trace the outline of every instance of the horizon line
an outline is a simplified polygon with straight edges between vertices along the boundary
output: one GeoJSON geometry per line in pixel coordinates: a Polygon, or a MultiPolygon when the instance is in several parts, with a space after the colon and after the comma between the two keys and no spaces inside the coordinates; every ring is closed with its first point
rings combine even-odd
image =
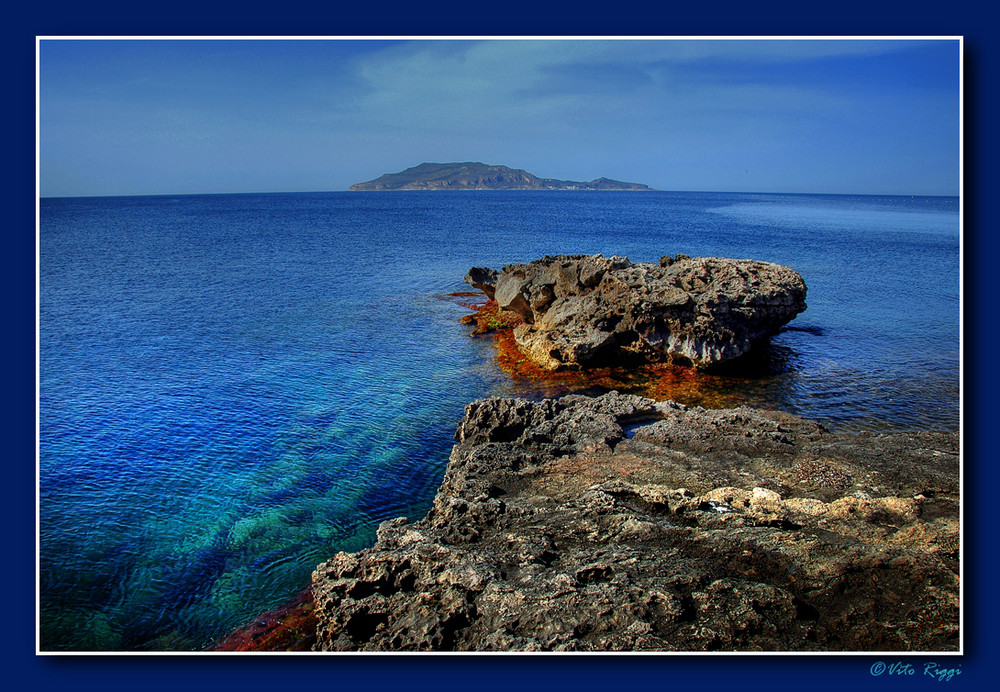
{"type": "Polygon", "coordinates": [[[428,189],[388,190],[359,190],[353,191],[346,189],[286,190],[252,191],[198,192],[171,192],[46,195],[36,194],[36,201],[47,199],[74,199],[163,197],[258,195],[303,194],[332,194],[341,193],[360,194],[383,193],[428,193],[451,192],[522,192],[545,193],[557,192],[576,193],[604,193],[611,192],[634,193],[709,194],[787,195],[845,196],[894,197],[930,197],[961,198],[961,192],[951,193],[895,193],[873,192],[820,192],[721,190],[669,190],[654,188],[634,190],[558,190],[525,188],[521,189],[494,189],[475,188],[450,190],[428,189]]]}

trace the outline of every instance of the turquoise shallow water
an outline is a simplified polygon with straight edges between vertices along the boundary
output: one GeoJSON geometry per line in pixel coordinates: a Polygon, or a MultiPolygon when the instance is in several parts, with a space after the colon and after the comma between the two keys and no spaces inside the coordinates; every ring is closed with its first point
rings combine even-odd
{"type": "Polygon", "coordinates": [[[804,274],[810,308],[773,340],[762,375],[732,379],[733,390],[750,403],[792,411],[840,429],[959,429],[959,220],[957,199],[694,193],[416,192],[42,199],[40,236],[40,609],[42,650],[196,650],[302,591],[314,566],[338,551],[369,546],[379,521],[398,516],[421,517],[430,505],[466,402],[490,394],[533,394],[498,370],[489,339],[472,339],[458,320],[466,312],[449,293],[469,288],[461,280],[471,265],[495,267],[557,253],[601,253],[652,262],[665,253],[757,258],[787,264],[804,274]]]}

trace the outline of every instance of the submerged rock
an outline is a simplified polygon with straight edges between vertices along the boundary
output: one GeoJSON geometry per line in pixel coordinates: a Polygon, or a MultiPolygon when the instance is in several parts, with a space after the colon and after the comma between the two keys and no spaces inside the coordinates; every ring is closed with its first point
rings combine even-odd
{"type": "Polygon", "coordinates": [[[615,650],[946,651],[958,648],[958,435],[945,433],[837,434],[793,415],[749,409],[707,410],[611,392],[595,399],[577,395],[539,401],[493,398],[470,403],[459,428],[445,477],[428,516],[412,524],[401,518],[381,524],[375,547],[353,554],[341,553],[317,568],[313,575],[318,650],[402,651],[407,650],[615,650]]]}
{"type": "Polygon", "coordinates": [[[806,285],[799,274],[787,267],[761,261],[715,258],[663,257],[658,264],[630,262],[627,258],[579,255],[548,256],[527,264],[507,265],[500,271],[473,267],[464,280],[497,301],[500,309],[517,313],[523,322],[513,333],[522,351],[538,365],[549,370],[585,368],[616,362],[669,362],[703,368],[740,356],[805,310],[806,285]]]}

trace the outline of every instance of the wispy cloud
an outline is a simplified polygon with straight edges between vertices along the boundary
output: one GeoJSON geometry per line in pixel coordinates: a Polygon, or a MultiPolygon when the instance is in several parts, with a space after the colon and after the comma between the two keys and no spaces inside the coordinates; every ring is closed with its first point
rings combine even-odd
{"type": "Polygon", "coordinates": [[[837,41],[536,41],[507,40],[475,42],[415,42],[368,55],[357,67],[365,89],[355,104],[369,125],[388,135],[413,131],[433,140],[447,135],[458,140],[478,135],[498,149],[517,149],[516,141],[535,141],[535,155],[523,165],[544,159],[550,162],[545,172],[560,173],[561,161],[575,166],[580,158],[567,153],[573,146],[632,154],[643,151],[679,152],[687,143],[698,142],[702,151],[709,146],[774,146],[779,134],[768,130],[788,128],[789,120],[816,113],[826,118],[854,106],[848,97],[799,81],[786,84],[758,83],[753,74],[762,66],[786,65],[836,57],[881,55],[908,48],[899,42],[837,41]]]}
{"type": "Polygon", "coordinates": [[[662,122],[666,114],[688,113],[701,118],[707,112],[792,112],[805,109],[828,109],[837,107],[844,97],[802,84],[758,84],[753,77],[753,66],[809,62],[831,57],[880,55],[906,49],[908,45],[895,41],[697,41],[665,40],[643,41],[504,40],[477,42],[415,42],[367,56],[357,69],[365,88],[354,104],[372,123],[409,128],[447,126],[461,129],[492,126],[502,131],[511,127],[544,126],[547,119],[558,119],[565,126],[582,119],[594,122],[605,116],[617,117],[631,113],[650,122],[662,122]]]}

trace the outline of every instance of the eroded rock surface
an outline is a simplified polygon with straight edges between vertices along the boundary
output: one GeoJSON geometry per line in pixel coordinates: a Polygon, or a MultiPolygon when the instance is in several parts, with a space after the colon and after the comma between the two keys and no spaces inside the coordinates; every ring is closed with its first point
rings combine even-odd
{"type": "Polygon", "coordinates": [[[517,313],[525,322],[514,330],[515,339],[526,355],[543,368],[552,370],[581,368],[623,361],[667,362],[706,367],[744,355],[758,341],[769,336],[805,309],[806,286],[801,276],[788,267],[760,261],[716,258],[662,257],[659,264],[630,262],[627,258],[579,255],[561,255],[504,267],[499,272],[485,268],[472,268],[464,280],[498,302],[500,309],[517,313]]]}
{"type": "Polygon", "coordinates": [[[958,435],[948,433],[834,434],[814,423],[786,414],[748,409],[704,410],[612,392],[596,399],[573,395],[554,400],[485,399],[468,405],[445,476],[428,516],[412,524],[401,518],[381,524],[375,547],[353,554],[340,553],[314,571],[313,590],[319,622],[317,650],[767,650],[924,651],[955,650],[958,645],[958,435]]]}

